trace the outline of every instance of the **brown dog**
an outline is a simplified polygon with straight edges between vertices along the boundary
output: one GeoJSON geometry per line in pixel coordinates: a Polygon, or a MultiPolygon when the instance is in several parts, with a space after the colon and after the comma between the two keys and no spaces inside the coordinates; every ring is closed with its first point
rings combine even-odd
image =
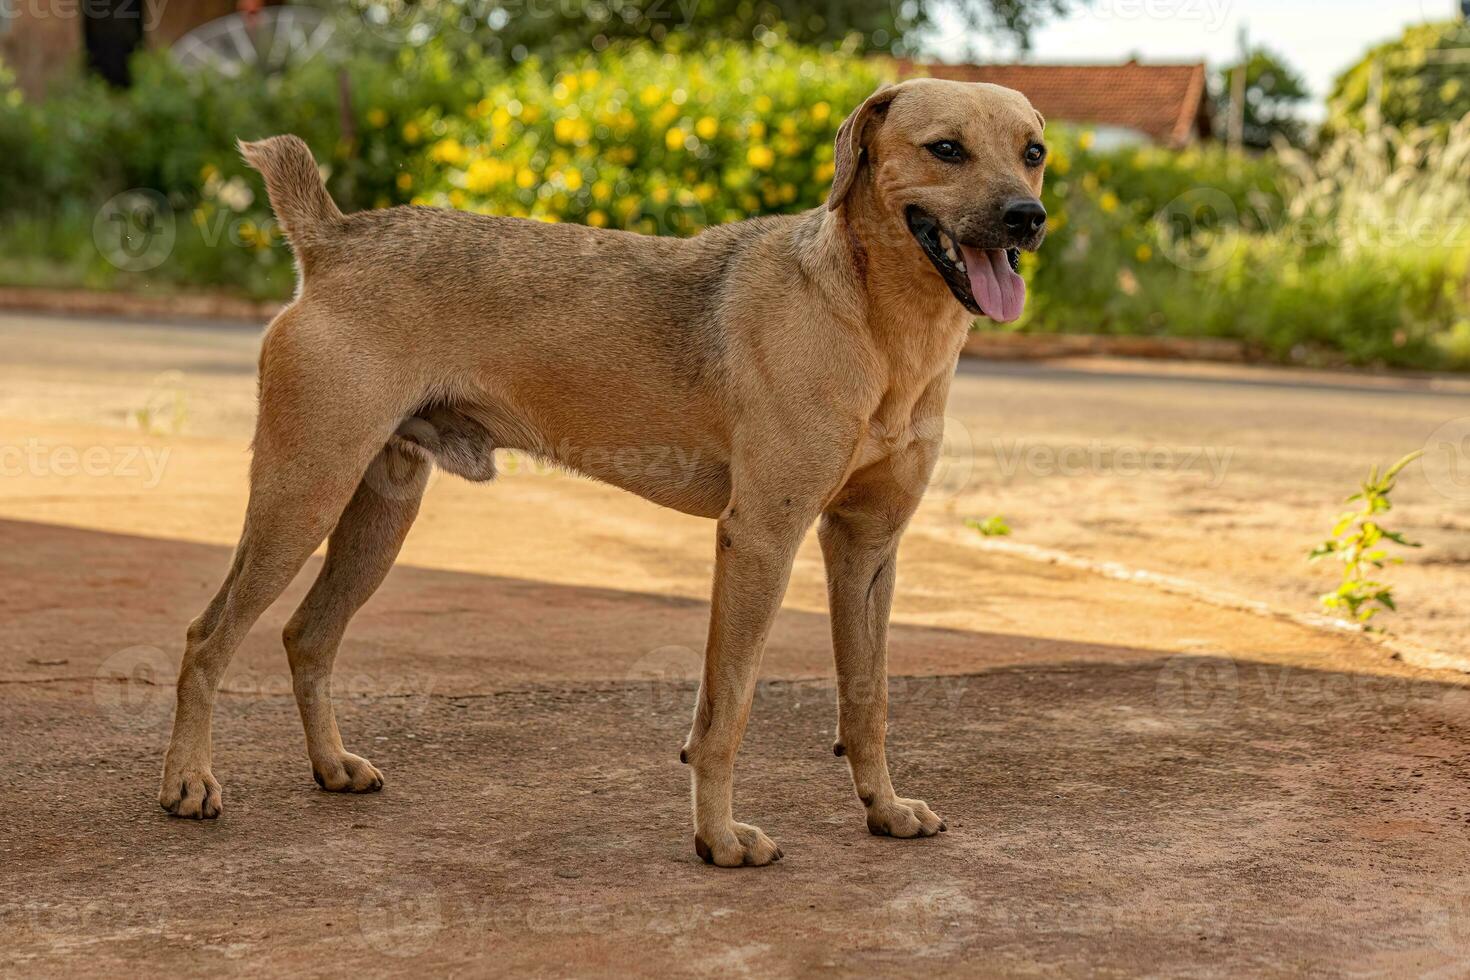
{"type": "Polygon", "coordinates": [[[299,296],[267,329],[260,360],[260,404],[245,528],[222,588],[189,628],[159,803],[178,817],[213,818],[221,812],[221,790],[211,771],[211,715],[217,684],[245,633],[329,534],[325,567],[283,634],[316,781],[327,791],[369,792],[382,786],[379,770],[343,747],[328,694],[333,662],[348,621],[384,579],[415,516],[432,462],[473,481],[493,478],[496,447],[536,454],[684,512],[718,519],[710,633],[691,731],[680,757],[692,767],[696,851],[720,866],[769,864],[782,852],[760,829],[732,819],[731,771],[749,712],[764,640],[780,605],[799,540],[817,519],[828,575],[840,707],[836,755],[846,756],[871,832],[905,838],[934,835],[946,826],[923,801],[896,796],[886,764],[886,637],[899,537],[919,502],[938,452],[948,386],[973,315],[1009,320],[1020,314],[1025,285],[1013,270],[1017,249],[1035,249],[1043,236],[1041,118],[1020,93],[990,85],[918,79],[879,89],[843,123],[836,140],[834,184],[825,209],[717,227],[687,241],[417,207],[342,214],[329,197],[307,146],[290,135],[241,146],[246,159],[263,173],[272,205],[298,256],[299,296]],[[678,475],[625,460],[674,448],[697,464],[678,475]]]}

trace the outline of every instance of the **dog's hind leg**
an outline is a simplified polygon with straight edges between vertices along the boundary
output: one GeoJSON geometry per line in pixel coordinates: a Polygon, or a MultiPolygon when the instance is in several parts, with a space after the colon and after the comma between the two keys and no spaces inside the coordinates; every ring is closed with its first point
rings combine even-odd
{"type": "Polygon", "coordinates": [[[282,592],[338,520],[374,456],[386,444],[405,408],[394,385],[364,369],[348,377],[337,351],[324,345],[321,337],[295,338],[293,330],[318,325],[300,322],[295,310],[282,315],[266,338],[261,367],[261,410],[251,471],[251,490],[243,532],[225,583],[204,613],[190,626],[178,682],[176,714],[159,796],[160,805],[173,815],[199,819],[217,817],[222,808],[220,787],[211,770],[211,718],[217,687],[236,649],[258,617],[282,592]]]}
{"type": "Polygon", "coordinates": [[[331,701],[331,678],[336,654],[350,619],[385,579],[417,514],[432,465],[417,452],[391,443],[377,455],[329,538],[326,561],[317,580],[284,630],[284,641],[292,671],[294,692],[305,730],[308,751],[315,780],[322,789],[335,792],[370,792],[382,787],[382,774],[367,760],[344,750],[331,701]]]}

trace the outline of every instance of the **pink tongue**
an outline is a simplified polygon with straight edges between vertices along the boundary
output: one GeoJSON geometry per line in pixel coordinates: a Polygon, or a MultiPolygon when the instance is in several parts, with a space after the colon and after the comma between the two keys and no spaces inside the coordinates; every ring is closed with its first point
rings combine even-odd
{"type": "Polygon", "coordinates": [[[1004,249],[975,249],[961,245],[962,252],[973,295],[982,312],[995,322],[1006,323],[1014,321],[1022,314],[1026,291],[1025,281],[1011,268],[1004,249]]]}

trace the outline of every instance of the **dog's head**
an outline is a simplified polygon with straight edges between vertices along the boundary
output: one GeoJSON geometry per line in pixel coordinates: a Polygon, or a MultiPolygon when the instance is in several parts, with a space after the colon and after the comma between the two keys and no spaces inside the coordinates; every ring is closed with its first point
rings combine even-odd
{"type": "Polygon", "coordinates": [[[846,119],[837,134],[829,210],[860,205],[876,213],[850,216],[860,235],[901,236],[923,276],[934,270],[965,309],[1003,323],[1019,318],[1025,299],[1025,283],[1018,274],[1019,250],[1036,250],[1045,235],[1046,213],[1039,199],[1047,153],[1042,139],[1043,119],[1020,92],[994,85],[914,78],[879,89],[846,119]],[[866,194],[853,193],[866,180],[866,194]]]}

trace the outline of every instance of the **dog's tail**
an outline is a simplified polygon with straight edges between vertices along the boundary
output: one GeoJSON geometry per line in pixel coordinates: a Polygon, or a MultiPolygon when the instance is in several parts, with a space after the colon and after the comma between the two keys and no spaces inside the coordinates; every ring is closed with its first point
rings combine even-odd
{"type": "Polygon", "coordinates": [[[322,176],[307,144],[295,135],[281,135],[255,142],[238,141],[237,146],[245,161],[263,175],[272,209],[298,256],[303,258],[322,237],[329,234],[344,216],[328,193],[322,176]]]}

